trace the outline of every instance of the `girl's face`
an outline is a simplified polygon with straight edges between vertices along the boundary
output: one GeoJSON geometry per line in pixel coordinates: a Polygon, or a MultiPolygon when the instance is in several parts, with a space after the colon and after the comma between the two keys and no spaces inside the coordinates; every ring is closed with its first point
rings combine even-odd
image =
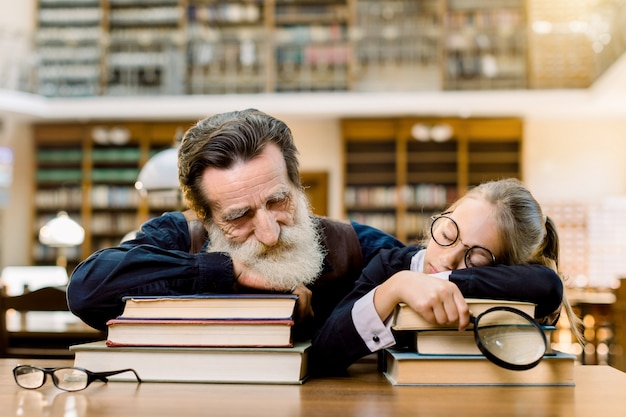
{"type": "Polygon", "coordinates": [[[466,265],[465,259],[467,250],[475,246],[486,248],[498,259],[502,248],[497,230],[495,215],[495,206],[481,199],[464,198],[452,213],[446,214],[458,225],[458,238],[455,243],[449,246],[442,246],[430,239],[426,249],[423,272],[427,274],[434,274],[439,272],[465,268],[472,265],[466,265]]]}

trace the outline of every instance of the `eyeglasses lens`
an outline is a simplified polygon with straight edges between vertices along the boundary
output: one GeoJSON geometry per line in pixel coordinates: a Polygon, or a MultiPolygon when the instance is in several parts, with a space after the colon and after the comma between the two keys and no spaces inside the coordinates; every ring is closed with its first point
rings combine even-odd
{"type": "Polygon", "coordinates": [[[455,222],[449,218],[444,216],[442,216],[434,219],[434,220],[431,226],[431,235],[433,239],[438,245],[443,246],[450,246],[454,244],[458,238],[459,231],[457,226],[455,222]]]}
{"type": "Polygon", "coordinates": [[[487,266],[493,264],[493,256],[491,252],[486,249],[481,247],[476,246],[471,248],[467,251],[466,258],[466,263],[468,267],[487,266]]]}
{"type": "Polygon", "coordinates": [[[88,381],[88,375],[83,371],[78,369],[72,368],[59,368],[53,372],[53,378],[55,378],[55,381],[58,388],[68,391],[77,391],[86,388],[88,381]]]}
{"type": "Polygon", "coordinates": [[[30,367],[23,366],[15,369],[14,373],[17,384],[23,388],[32,389],[38,388],[43,385],[45,376],[45,372],[39,369],[30,367]]]}

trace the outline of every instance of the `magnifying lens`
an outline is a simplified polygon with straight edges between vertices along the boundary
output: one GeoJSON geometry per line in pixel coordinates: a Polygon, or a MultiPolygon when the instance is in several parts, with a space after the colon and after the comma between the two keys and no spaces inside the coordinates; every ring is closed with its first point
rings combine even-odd
{"type": "Polygon", "coordinates": [[[475,341],[479,349],[487,359],[500,366],[512,370],[525,370],[533,368],[542,360],[547,348],[547,340],[541,327],[533,318],[524,312],[507,306],[500,306],[488,309],[476,317],[471,316],[470,320],[473,325],[475,341]]]}

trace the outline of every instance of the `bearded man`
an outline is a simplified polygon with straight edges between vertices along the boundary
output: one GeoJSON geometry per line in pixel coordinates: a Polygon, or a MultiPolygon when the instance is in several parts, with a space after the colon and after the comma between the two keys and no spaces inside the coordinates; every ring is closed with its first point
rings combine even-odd
{"type": "Polygon", "coordinates": [[[122,313],[123,297],[142,295],[179,295],[213,293],[292,292],[298,295],[296,324],[293,329],[294,339],[309,339],[314,336],[343,297],[351,291],[363,268],[380,249],[404,246],[397,239],[369,226],[313,216],[300,182],[299,165],[291,131],[284,122],[254,109],[215,115],[200,121],[185,133],[178,152],[179,180],[189,211],[166,213],[145,223],[134,239],[94,253],[74,269],[68,288],[68,303],[71,311],[92,327],[106,330],[106,321],[122,313]]]}

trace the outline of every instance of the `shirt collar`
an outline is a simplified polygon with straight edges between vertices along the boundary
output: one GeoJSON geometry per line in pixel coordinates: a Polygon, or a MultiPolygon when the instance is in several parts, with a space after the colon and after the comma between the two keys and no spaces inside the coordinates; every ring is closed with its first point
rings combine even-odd
{"type": "Polygon", "coordinates": [[[410,270],[416,272],[423,272],[424,268],[425,249],[422,249],[417,252],[411,259],[410,270]]]}

